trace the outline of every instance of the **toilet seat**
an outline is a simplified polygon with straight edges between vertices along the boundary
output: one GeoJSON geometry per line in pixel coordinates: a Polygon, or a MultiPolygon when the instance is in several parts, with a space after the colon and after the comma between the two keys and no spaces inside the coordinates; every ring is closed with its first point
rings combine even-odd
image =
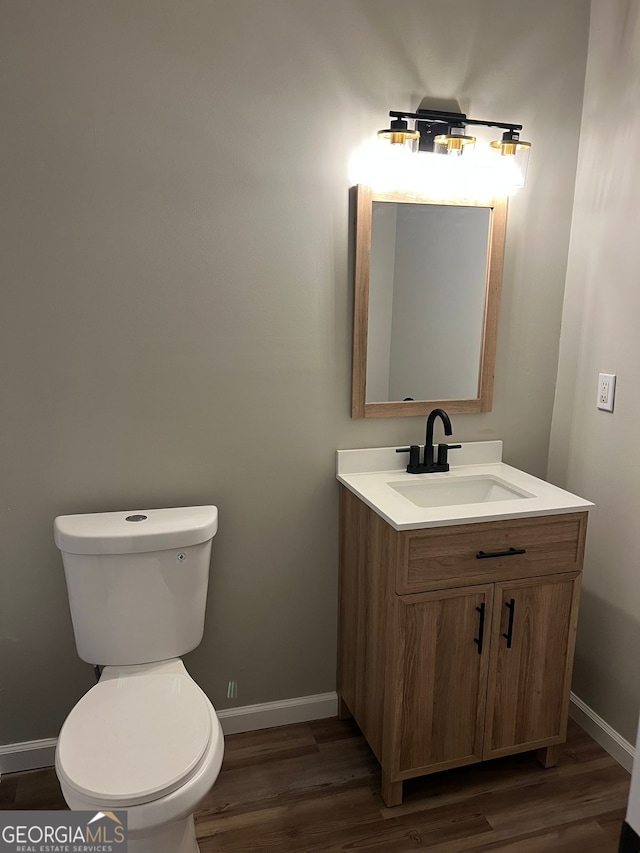
{"type": "Polygon", "coordinates": [[[195,682],[187,674],[163,673],[134,675],[101,681],[82,698],[67,717],[58,741],[57,768],[66,783],[81,796],[99,799],[106,806],[127,807],[160,799],[188,782],[198,771],[212,738],[220,738],[221,732],[213,729],[209,702],[195,682]]]}

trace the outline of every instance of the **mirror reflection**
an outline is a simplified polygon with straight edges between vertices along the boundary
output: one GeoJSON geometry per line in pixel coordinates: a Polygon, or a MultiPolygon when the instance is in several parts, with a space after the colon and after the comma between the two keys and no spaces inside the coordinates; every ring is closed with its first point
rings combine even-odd
{"type": "Polygon", "coordinates": [[[357,187],[353,385],[352,417],[376,417],[425,414],[438,404],[455,413],[487,411],[491,410],[496,336],[506,212],[504,199],[475,203],[434,199],[411,193],[392,192],[374,193],[368,186],[357,187]]]}
{"type": "Polygon", "coordinates": [[[366,388],[366,402],[477,397],[482,345],[490,208],[386,202],[372,202],[371,251],[366,388]]]}

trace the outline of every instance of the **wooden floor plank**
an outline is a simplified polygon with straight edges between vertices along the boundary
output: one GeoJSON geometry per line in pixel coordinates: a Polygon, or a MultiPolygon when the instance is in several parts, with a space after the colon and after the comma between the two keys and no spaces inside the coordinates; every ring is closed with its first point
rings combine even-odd
{"type": "Polygon", "coordinates": [[[628,790],[628,775],[617,766],[584,773],[567,780],[558,775],[548,781],[541,780],[523,790],[503,791],[500,799],[485,794],[480,806],[493,828],[516,832],[532,831],[541,829],[548,825],[556,826],[564,822],[572,822],[612,810],[626,797],[628,790]]]}
{"type": "MultiPolygon", "coordinates": [[[[618,844],[620,835],[620,828],[626,814],[626,806],[607,813],[594,817],[598,824],[608,836],[618,844]]],[[[617,850],[617,846],[614,848],[617,850]]]]}
{"type": "Polygon", "coordinates": [[[5,774],[0,781],[0,810],[12,809],[16,808],[15,803],[16,794],[20,778],[23,774],[14,773],[12,774],[5,774]]]}
{"type": "MultiPolygon", "coordinates": [[[[431,853],[615,853],[628,797],[629,775],[574,723],[570,723],[568,739],[557,767],[546,770],[537,763],[534,753],[510,757],[405,782],[403,805],[386,809],[380,795],[380,768],[353,720],[335,718],[226,737],[223,767],[217,782],[196,811],[196,828],[202,853],[392,853],[427,850],[431,853]]],[[[0,783],[0,809],[60,809],[65,807],[53,767],[38,771],[5,775],[0,783]]]]}
{"type": "Polygon", "coordinates": [[[239,734],[228,738],[225,743],[224,769],[252,766],[261,763],[265,763],[312,754],[318,752],[318,744],[307,724],[286,726],[270,730],[270,736],[266,739],[263,731],[257,731],[239,734]]]}
{"type": "Polygon", "coordinates": [[[213,853],[222,850],[232,853],[248,853],[252,851],[277,851],[281,853],[315,853],[337,850],[361,851],[365,853],[401,853],[416,849],[432,849],[437,842],[450,839],[463,839],[491,830],[485,818],[478,814],[461,814],[457,808],[450,808],[447,813],[430,811],[412,815],[403,815],[394,820],[373,819],[371,811],[365,809],[344,811],[336,808],[332,813],[323,812],[322,820],[312,819],[307,806],[289,810],[286,816],[250,829],[240,829],[227,833],[217,833],[201,843],[202,853],[213,853]]]}
{"type": "Polygon", "coordinates": [[[322,823],[326,820],[334,820],[356,823],[360,820],[372,820],[377,818],[379,805],[377,798],[369,785],[361,783],[347,787],[331,788],[296,797],[288,796],[276,798],[263,807],[255,803],[250,809],[219,812],[208,816],[199,811],[196,826],[198,839],[203,839],[210,835],[240,830],[245,828],[264,827],[270,824],[282,824],[289,829],[295,822],[322,823]]]}
{"type": "Polygon", "coordinates": [[[606,835],[594,820],[587,820],[574,824],[568,824],[543,830],[533,834],[523,835],[518,836],[508,841],[499,841],[479,846],[474,848],[474,853],[616,853],[617,847],[606,835]]]}
{"type": "MultiPolygon", "coordinates": [[[[316,792],[325,788],[338,788],[360,778],[374,782],[379,772],[379,767],[362,736],[326,742],[318,745],[317,753],[301,756],[285,757],[269,762],[260,761],[237,768],[232,766],[227,770],[225,763],[220,777],[201,805],[199,813],[206,816],[221,811],[247,811],[256,806],[261,807],[269,801],[285,796],[293,796],[316,792]]],[[[264,736],[268,738],[267,729],[264,736]]]]}

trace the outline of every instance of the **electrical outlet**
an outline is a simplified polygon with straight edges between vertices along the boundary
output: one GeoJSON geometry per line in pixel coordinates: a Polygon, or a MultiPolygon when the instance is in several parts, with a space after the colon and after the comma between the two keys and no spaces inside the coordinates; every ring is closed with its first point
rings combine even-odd
{"type": "Polygon", "coordinates": [[[610,374],[600,373],[598,383],[597,408],[604,411],[613,412],[616,379],[616,375],[610,374]]]}

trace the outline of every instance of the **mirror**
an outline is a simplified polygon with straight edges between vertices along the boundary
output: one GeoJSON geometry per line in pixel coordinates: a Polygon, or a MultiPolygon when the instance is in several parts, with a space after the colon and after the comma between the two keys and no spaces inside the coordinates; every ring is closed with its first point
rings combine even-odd
{"type": "Polygon", "coordinates": [[[355,291],[352,393],[352,417],[389,417],[427,414],[433,407],[443,407],[451,414],[491,411],[496,340],[506,222],[506,199],[477,202],[443,200],[408,192],[376,192],[361,184],[356,189],[355,291]]]}

